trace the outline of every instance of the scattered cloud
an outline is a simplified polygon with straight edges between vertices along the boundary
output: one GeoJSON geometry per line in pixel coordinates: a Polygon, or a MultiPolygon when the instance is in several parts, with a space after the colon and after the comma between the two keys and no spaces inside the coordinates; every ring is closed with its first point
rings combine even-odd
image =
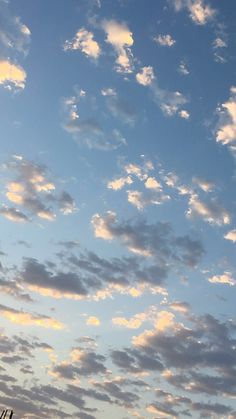
{"type": "Polygon", "coordinates": [[[167,35],[159,35],[155,37],[154,36],[154,41],[161,46],[163,46],[172,47],[176,42],[171,36],[170,34],[165,34],[167,35]]]}
{"type": "Polygon", "coordinates": [[[112,180],[114,181],[109,181],[107,185],[108,189],[117,190],[119,190],[123,188],[126,184],[129,185],[133,183],[132,178],[129,176],[125,176],[127,177],[123,177],[112,180]]]}
{"type": "Polygon", "coordinates": [[[214,18],[216,14],[216,10],[214,9],[203,0],[171,0],[171,2],[174,6],[175,10],[178,12],[183,9],[187,10],[189,14],[189,16],[195,24],[202,25],[204,25],[210,21],[214,18]]]}
{"type": "Polygon", "coordinates": [[[102,27],[106,33],[107,37],[106,38],[106,42],[112,45],[115,51],[117,56],[116,63],[116,71],[120,73],[128,74],[133,72],[133,57],[132,53],[131,48],[134,42],[132,33],[128,27],[125,23],[120,23],[114,20],[104,20],[102,23],[102,27]]]}
{"type": "Polygon", "coordinates": [[[13,156],[12,160],[3,166],[4,171],[6,172],[9,178],[5,186],[6,190],[5,196],[7,200],[18,206],[16,207],[10,207],[5,204],[0,208],[0,212],[3,216],[11,221],[18,222],[23,222],[30,221],[32,217],[36,217],[50,221],[53,221],[56,217],[55,209],[57,209],[65,215],[73,213],[76,209],[74,201],[68,192],[63,191],[58,195],[55,193],[56,187],[54,183],[48,179],[48,171],[46,167],[27,160],[22,157],[18,158],[13,156]]]}
{"type": "Polygon", "coordinates": [[[183,59],[180,63],[178,70],[180,74],[185,75],[189,75],[190,73],[190,72],[185,61],[183,59]]]}
{"type": "Polygon", "coordinates": [[[152,94],[154,102],[156,102],[162,111],[166,116],[172,116],[179,113],[183,109],[180,109],[183,105],[187,103],[187,98],[183,94],[178,91],[173,92],[164,89],[159,86],[157,79],[154,74],[153,68],[150,66],[141,68],[140,72],[136,74],[136,79],[138,83],[144,86],[148,86],[152,94]]]}
{"type": "MultiPolygon", "coordinates": [[[[99,111],[98,107],[96,105],[96,99],[87,95],[81,95],[79,91],[79,94],[69,97],[64,100],[64,107],[65,119],[62,127],[72,136],[78,145],[84,145],[90,149],[94,149],[106,151],[114,150],[123,145],[126,145],[126,141],[118,129],[113,127],[109,129],[103,127],[104,117],[105,119],[104,113],[99,111]],[[91,114],[88,116],[87,106],[89,106],[91,114]],[[86,106],[86,112],[82,111],[86,106]],[[77,109],[80,105],[80,111],[77,109]]],[[[122,111],[119,107],[119,111],[122,112],[122,111]]],[[[118,109],[116,109],[118,113],[118,109]]]]}
{"type": "Polygon", "coordinates": [[[74,38],[70,42],[69,40],[65,41],[64,45],[64,49],[65,51],[76,50],[80,50],[86,55],[91,58],[96,59],[99,57],[101,53],[101,49],[98,43],[94,39],[94,35],[92,32],[88,31],[84,28],[80,28],[82,29],[78,30],[74,38]]]}
{"type": "Polygon", "coordinates": [[[221,284],[225,284],[227,285],[234,286],[236,283],[236,281],[232,278],[232,274],[229,272],[224,272],[224,274],[220,275],[215,275],[207,279],[211,283],[221,284]]]}
{"type": "Polygon", "coordinates": [[[179,116],[184,119],[189,119],[190,115],[188,111],[184,110],[180,110],[182,111],[179,111],[179,116]]]}
{"type": "Polygon", "coordinates": [[[226,225],[230,223],[231,219],[229,212],[218,203],[217,200],[212,198],[209,202],[205,202],[200,199],[197,194],[192,194],[189,199],[189,207],[187,212],[187,216],[191,218],[192,217],[199,217],[213,225],[226,225]]]}

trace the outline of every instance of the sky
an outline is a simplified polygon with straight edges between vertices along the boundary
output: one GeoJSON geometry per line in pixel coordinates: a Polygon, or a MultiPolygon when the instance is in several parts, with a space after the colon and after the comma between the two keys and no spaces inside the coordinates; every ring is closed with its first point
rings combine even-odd
{"type": "Polygon", "coordinates": [[[0,171],[1,192],[0,213],[1,234],[0,239],[0,408],[13,410],[18,419],[68,418],[91,419],[236,418],[236,326],[235,307],[236,193],[236,7],[235,0],[0,0],[0,95],[1,111],[0,140],[1,144],[0,171]]]}

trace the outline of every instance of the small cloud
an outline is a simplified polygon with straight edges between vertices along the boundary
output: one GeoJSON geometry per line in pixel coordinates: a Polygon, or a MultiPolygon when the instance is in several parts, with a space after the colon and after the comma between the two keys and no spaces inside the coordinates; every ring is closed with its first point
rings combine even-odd
{"type": "Polygon", "coordinates": [[[26,80],[26,73],[23,69],[23,68],[15,64],[14,64],[7,60],[0,60],[0,85],[11,90],[13,88],[20,89],[24,89],[26,80]]]}
{"type": "Polygon", "coordinates": [[[29,221],[28,217],[22,212],[19,210],[13,207],[2,206],[2,208],[0,208],[0,214],[2,215],[9,220],[15,222],[20,223],[29,221]]]}
{"type": "Polygon", "coordinates": [[[193,183],[195,184],[205,192],[210,192],[214,189],[215,185],[213,183],[206,180],[202,178],[196,177],[193,178],[193,183]]]}
{"type": "Polygon", "coordinates": [[[142,67],[142,68],[140,72],[136,74],[136,79],[138,83],[144,86],[146,86],[151,85],[155,78],[154,74],[153,69],[151,66],[142,67]]]}
{"type": "Polygon", "coordinates": [[[184,314],[188,313],[190,309],[190,305],[189,304],[184,302],[175,301],[171,303],[170,303],[169,307],[173,310],[184,314]]]}
{"type": "Polygon", "coordinates": [[[66,41],[64,45],[64,49],[65,51],[72,50],[80,50],[86,55],[94,59],[97,59],[101,53],[101,50],[99,45],[94,39],[94,35],[93,33],[88,31],[84,28],[81,28],[76,34],[72,41],[66,41]]]}
{"type": "Polygon", "coordinates": [[[180,110],[182,111],[179,111],[179,116],[184,119],[189,119],[190,115],[188,111],[184,110],[180,110]]]}
{"type": "Polygon", "coordinates": [[[148,177],[144,184],[147,189],[161,190],[162,189],[162,185],[155,179],[157,178],[152,177],[148,177]]]}
{"type": "Polygon", "coordinates": [[[104,96],[116,96],[117,94],[115,89],[111,88],[103,88],[101,91],[101,95],[104,96]]]}
{"type": "Polygon", "coordinates": [[[123,177],[115,179],[112,181],[108,182],[107,186],[109,190],[110,189],[115,190],[119,190],[123,188],[126,184],[129,185],[133,183],[133,181],[131,177],[129,176],[125,176],[127,177],[123,177]]]}
{"type": "Polygon", "coordinates": [[[185,61],[182,60],[180,63],[178,70],[180,74],[185,75],[189,75],[190,73],[190,72],[185,61]]]}
{"type": "Polygon", "coordinates": [[[93,316],[89,316],[86,321],[86,324],[92,326],[100,326],[100,321],[97,317],[93,316]]]}
{"type": "Polygon", "coordinates": [[[234,286],[236,283],[236,281],[232,278],[232,274],[229,272],[224,272],[224,274],[220,275],[215,275],[207,279],[211,283],[221,284],[225,284],[227,285],[234,286]]]}
{"type": "Polygon", "coordinates": [[[234,229],[230,231],[226,234],[225,234],[224,238],[233,242],[236,243],[236,229],[234,229]]]}
{"type": "Polygon", "coordinates": [[[159,35],[156,37],[154,37],[154,41],[158,44],[162,46],[166,46],[169,47],[173,46],[176,42],[171,36],[172,35],[167,34],[165,35],[159,35]]]}
{"type": "Polygon", "coordinates": [[[133,73],[133,58],[130,46],[131,47],[134,43],[133,36],[132,32],[129,30],[128,26],[124,23],[120,23],[114,20],[104,20],[102,23],[102,27],[107,35],[106,42],[111,44],[115,50],[117,55],[116,64],[116,71],[120,73],[133,73]]]}

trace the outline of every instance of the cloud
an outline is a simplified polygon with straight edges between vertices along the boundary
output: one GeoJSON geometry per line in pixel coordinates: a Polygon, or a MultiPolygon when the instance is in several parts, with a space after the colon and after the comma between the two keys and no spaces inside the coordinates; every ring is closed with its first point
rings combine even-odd
{"type": "Polygon", "coordinates": [[[165,46],[169,47],[173,46],[176,42],[171,36],[170,34],[165,34],[167,35],[159,35],[156,37],[154,37],[154,41],[161,46],[165,46]]]}
{"type": "Polygon", "coordinates": [[[145,66],[144,68],[143,66],[140,72],[136,74],[136,79],[138,83],[144,86],[148,86],[151,85],[155,78],[153,68],[150,66],[145,66]]]}
{"type": "Polygon", "coordinates": [[[190,305],[188,303],[184,302],[177,301],[173,301],[173,302],[169,304],[169,306],[171,309],[180,313],[186,314],[187,313],[190,311],[190,305]]]}
{"type": "Polygon", "coordinates": [[[225,234],[224,238],[233,242],[234,244],[236,241],[236,229],[232,230],[225,234]]]}
{"type": "Polygon", "coordinates": [[[98,318],[94,316],[89,316],[86,321],[86,324],[92,326],[100,326],[100,322],[99,318],[98,318]]]}
{"type": "Polygon", "coordinates": [[[218,110],[219,114],[219,122],[218,127],[216,133],[216,141],[221,144],[229,146],[229,148],[234,154],[236,150],[236,87],[230,87],[230,96],[228,101],[222,104],[218,110]]]}
{"type": "Polygon", "coordinates": [[[189,208],[187,212],[187,217],[199,217],[211,224],[220,226],[225,224],[229,224],[231,220],[231,216],[215,199],[211,199],[209,202],[205,202],[199,199],[198,195],[194,193],[190,196],[188,204],[189,204],[189,208]]]}
{"type": "Polygon", "coordinates": [[[31,326],[31,325],[58,330],[62,329],[64,326],[62,323],[50,317],[46,316],[42,316],[38,314],[31,314],[27,312],[23,311],[16,310],[12,308],[2,305],[0,305],[0,312],[1,316],[14,323],[16,323],[25,326],[31,326]]]}
{"type": "Polygon", "coordinates": [[[4,86],[5,88],[12,89],[12,87],[20,89],[24,89],[26,80],[26,73],[22,67],[18,65],[14,64],[9,61],[5,60],[0,60],[0,84],[4,86]]]}
{"type": "Polygon", "coordinates": [[[174,6],[176,11],[178,12],[183,9],[187,10],[189,14],[189,16],[195,24],[202,25],[204,25],[210,21],[214,18],[216,14],[216,10],[211,8],[208,4],[206,4],[204,0],[171,0],[171,2],[174,6]]]}
{"type": "Polygon", "coordinates": [[[190,115],[188,111],[184,110],[180,110],[182,111],[179,111],[179,116],[184,119],[189,119],[190,115]]]}
{"type": "Polygon", "coordinates": [[[174,92],[166,90],[160,87],[158,83],[157,79],[154,75],[153,67],[149,66],[150,67],[145,67],[141,68],[140,72],[136,74],[136,79],[138,83],[144,86],[148,86],[152,94],[154,102],[156,102],[162,111],[166,116],[172,116],[176,114],[180,111],[182,106],[187,103],[187,99],[183,94],[178,91],[174,91],[174,92]]]}
{"type": "Polygon", "coordinates": [[[180,74],[185,75],[189,75],[190,73],[190,72],[185,61],[183,59],[180,63],[178,70],[180,74]]]}
{"type": "Polygon", "coordinates": [[[105,116],[103,112],[98,109],[96,102],[96,98],[87,95],[83,95],[76,93],[76,96],[72,96],[64,100],[64,109],[65,119],[62,127],[72,136],[78,145],[86,146],[90,149],[94,149],[106,151],[114,150],[123,145],[126,145],[126,141],[118,129],[113,126],[110,128],[103,128],[106,126],[105,121],[105,116]],[[90,116],[88,116],[87,106],[90,106],[90,116]],[[82,112],[86,107],[86,113],[82,112]],[[80,112],[78,109],[79,105],[81,107],[80,112]]]}
{"type": "Polygon", "coordinates": [[[123,188],[126,184],[129,185],[133,183],[132,178],[129,176],[125,177],[123,177],[112,180],[114,181],[109,181],[107,184],[108,189],[117,190],[119,190],[123,188]]]}
{"type": "Polygon", "coordinates": [[[193,183],[194,183],[203,190],[203,191],[207,193],[212,191],[213,190],[215,186],[214,183],[211,182],[205,179],[197,177],[193,177],[193,183]]]}
{"type": "Polygon", "coordinates": [[[126,221],[119,223],[114,212],[108,212],[104,217],[96,213],[91,220],[94,231],[95,237],[101,238],[107,240],[117,239],[122,243],[126,245],[130,252],[147,257],[155,256],[155,260],[163,265],[179,262],[192,266],[196,265],[204,253],[201,243],[197,240],[193,239],[188,236],[182,236],[176,237],[169,223],[165,223],[147,224],[145,220],[141,219],[126,221]]]}
{"type": "Polygon", "coordinates": [[[65,51],[72,50],[80,50],[86,55],[91,58],[96,59],[100,56],[101,52],[101,49],[99,45],[94,39],[94,35],[93,33],[88,31],[84,28],[80,28],[82,29],[78,30],[75,36],[72,41],[67,40],[64,45],[64,49],[65,51]]]}
{"type": "Polygon", "coordinates": [[[236,283],[236,281],[232,278],[232,274],[229,272],[224,272],[224,274],[220,275],[215,275],[207,279],[211,283],[221,284],[225,284],[227,285],[234,286],[236,283]]]}
{"type": "Polygon", "coordinates": [[[56,187],[54,183],[48,180],[48,171],[46,167],[24,159],[23,157],[17,158],[13,156],[12,160],[3,166],[10,180],[6,184],[6,199],[12,203],[13,203],[21,208],[9,207],[4,204],[0,210],[0,213],[11,221],[20,222],[30,221],[34,217],[38,217],[52,222],[56,217],[55,209],[59,209],[65,216],[76,211],[76,207],[74,201],[68,192],[62,191],[58,196],[55,191],[56,187]]]}
{"type": "Polygon", "coordinates": [[[106,33],[107,37],[106,38],[106,42],[112,45],[117,55],[116,64],[116,68],[115,66],[117,72],[127,74],[132,73],[133,69],[133,58],[130,46],[131,47],[134,43],[132,33],[128,27],[125,23],[120,23],[114,20],[104,20],[102,23],[102,27],[106,33]]]}
{"type": "Polygon", "coordinates": [[[130,125],[133,125],[135,121],[136,117],[136,113],[132,105],[124,99],[120,98],[116,91],[113,89],[109,88],[101,91],[102,96],[104,96],[106,100],[106,104],[109,110],[113,116],[119,118],[122,123],[126,123],[130,125]]]}

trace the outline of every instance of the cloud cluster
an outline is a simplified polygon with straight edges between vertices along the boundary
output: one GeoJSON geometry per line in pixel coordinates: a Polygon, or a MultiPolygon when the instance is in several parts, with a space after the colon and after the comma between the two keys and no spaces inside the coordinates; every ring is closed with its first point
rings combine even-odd
{"type": "Polygon", "coordinates": [[[63,191],[58,194],[55,193],[56,189],[56,185],[51,181],[48,178],[47,168],[27,160],[20,156],[13,156],[13,159],[3,167],[9,179],[5,185],[6,191],[5,196],[8,202],[0,207],[0,214],[11,221],[16,222],[23,222],[30,221],[32,217],[36,217],[50,221],[53,221],[56,217],[55,208],[65,215],[73,213],[76,209],[74,201],[68,192],[63,191]],[[9,202],[15,205],[13,206],[9,206],[9,202]]]}
{"type": "Polygon", "coordinates": [[[165,46],[169,47],[173,46],[176,42],[171,36],[170,34],[165,34],[167,35],[159,35],[155,37],[154,36],[154,41],[161,46],[165,46]]]}

